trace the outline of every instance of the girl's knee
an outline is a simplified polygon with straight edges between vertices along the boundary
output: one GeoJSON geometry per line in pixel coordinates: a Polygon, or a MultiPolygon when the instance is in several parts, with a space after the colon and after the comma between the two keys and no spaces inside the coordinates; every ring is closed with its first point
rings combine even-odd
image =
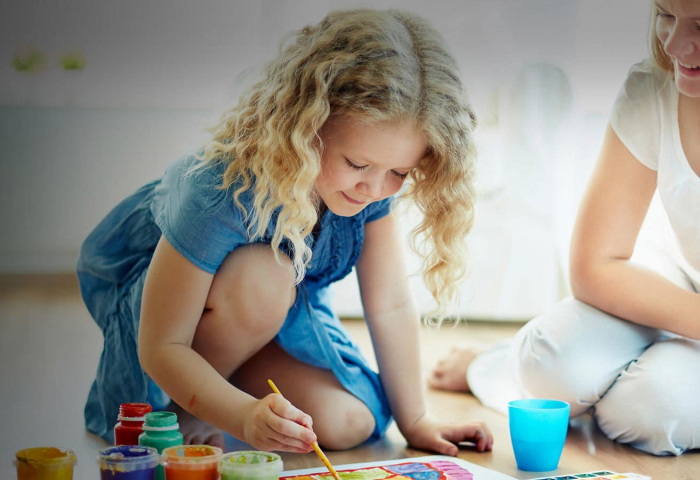
{"type": "Polygon", "coordinates": [[[251,245],[237,249],[228,256],[217,273],[211,287],[206,305],[213,313],[209,318],[216,318],[232,324],[237,331],[244,331],[252,334],[279,330],[295,300],[296,294],[294,269],[289,259],[283,256],[282,263],[279,263],[268,245],[251,245]]]}
{"type": "Polygon", "coordinates": [[[340,411],[330,411],[321,417],[315,416],[314,421],[314,431],[318,438],[318,443],[327,450],[346,450],[359,445],[367,440],[372,434],[375,428],[375,419],[366,405],[358,400],[340,411]]]}

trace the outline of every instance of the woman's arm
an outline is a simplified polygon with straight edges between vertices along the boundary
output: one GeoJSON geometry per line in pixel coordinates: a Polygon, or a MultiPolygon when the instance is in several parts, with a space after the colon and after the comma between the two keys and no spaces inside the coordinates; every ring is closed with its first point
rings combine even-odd
{"type": "Polygon", "coordinates": [[[406,271],[399,225],[393,214],[365,225],[365,237],[361,255],[356,266],[365,316],[369,327],[381,375],[381,380],[398,427],[411,445],[420,448],[427,448],[446,454],[456,455],[457,447],[453,444],[463,440],[474,441],[480,451],[491,449],[492,436],[483,424],[477,422],[461,425],[448,425],[430,420],[426,415],[424,384],[421,373],[419,339],[419,315],[411,294],[406,271]]]}
{"type": "Polygon", "coordinates": [[[278,444],[265,436],[271,424],[286,431],[292,437],[296,437],[302,428],[283,419],[303,414],[278,395],[271,395],[260,401],[233,386],[191,347],[197,327],[201,318],[214,276],[199,269],[173,248],[163,236],[155,250],[146,278],[143,295],[138,340],[139,359],[144,370],[177,404],[195,416],[259,448],[293,451],[307,453],[312,448],[294,448],[292,444],[303,445],[292,438],[287,445],[278,444]]]}
{"type": "Polygon", "coordinates": [[[700,340],[700,295],[680,288],[662,276],[630,261],[641,226],[656,188],[656,173],[639,162],[623,144],[611,126],[608,126],[600,155],[580,207],[572,239],[570,279],[574,296],[578,299],[609,313],[636,323],[666,330],[700,340]]]}

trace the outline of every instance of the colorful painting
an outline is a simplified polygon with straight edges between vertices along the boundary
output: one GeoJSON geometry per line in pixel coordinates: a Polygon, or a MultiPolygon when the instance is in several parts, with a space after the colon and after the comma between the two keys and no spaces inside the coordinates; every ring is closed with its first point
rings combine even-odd
{"type": "MultiPolygon", "coordinates": [[[[431,456],[380,462],[345,465],[336,465],[335,468],[342,480],[516,480],[511,477],[505,475],[456,458],[444,456],[431,456]]],[[[328,470],[321,468],[284,472],[280,476],[280,480],[334,480],[328,470]]]]}

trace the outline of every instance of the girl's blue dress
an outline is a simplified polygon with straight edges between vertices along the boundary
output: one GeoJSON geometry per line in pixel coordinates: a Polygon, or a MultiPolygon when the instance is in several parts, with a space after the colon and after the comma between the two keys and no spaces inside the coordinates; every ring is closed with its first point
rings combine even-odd
{"type": "MultiPolygon", "coordinates": [[[[237,247],[250,243],[246,230],[248,223],[234,202],[231,190],[216,189],[221,185],[224,165],[217,165],[190,175],[184,175],[198,160],[188,154],[169,166],[162,178],[146,185],[115,207],[90,234],[82,245],[77,270],[81,293],[89,311],[104,333],[104,347],[85,408],[86,429],[112,442],[120,404],[128,402],[148,402],[157,410],[165,409],[170,399],[141,369],[137,353],[137,335],[144,280],[156,245],[162,234],[175,249],[202,270],[214,274],[227,255],[237,247]]],[[[330,369],[346,389],[365,403],[376,418],[375,438],[381,436],[391,422],[391,414],[378,374],[372,370],[330,307],[330,284],[348,275],[359,257],[364,235],[364,224],[389,214],[391,198],[369,205],[354,217],[338,217],[328,210],[324,216],[307,273],[298,290],[297,298],[275,340],[287,352],[297,359],[320,368],[330,369]]],[[[239,197],[248,211],[252,211],[252,194],[250,189],[239,197]]],[[[274,217],[265,237],[255,242],[270,243],[275,221],[274,217]]]]}

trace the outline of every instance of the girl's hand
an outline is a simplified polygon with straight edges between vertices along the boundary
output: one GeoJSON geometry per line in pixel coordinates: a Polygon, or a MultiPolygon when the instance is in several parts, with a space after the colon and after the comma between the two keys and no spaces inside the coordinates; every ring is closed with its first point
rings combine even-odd
{"type": "Polygon", "coordinates": [[[479,452],[492,451],[493,435],[483,422],[473,422],[465,424],[456,424],[436,421],[424,415],[407,428],[401,430],[411,447],[435,451],[445,455],[456,456],[459,450],[456,444],[464,441],[473,442],[479,452]]]}
{"type": "Polygon", "coordinates": [[[244,440],[254,448],[265,451],[283,451],[299,453],[307,453],[313,450],[312,444],[318,440],[312,429],[312,421],[311,417],[295,407],[281,395],[271,394],[254,403],[251,411],[246,412],[243,424],[244,440]]]}

